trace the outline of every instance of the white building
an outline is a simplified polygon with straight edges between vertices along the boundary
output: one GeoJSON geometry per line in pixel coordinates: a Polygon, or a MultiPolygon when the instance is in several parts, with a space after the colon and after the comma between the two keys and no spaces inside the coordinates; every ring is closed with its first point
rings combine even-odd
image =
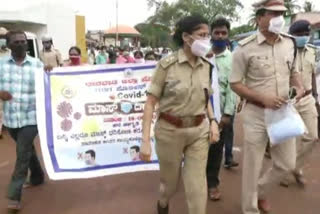
{"type": "Polygon", "coordinates": [[[4,27],[10,30],[22,30],[36,34],[41,51],[42,48],[41,41],[41,37],[46,34],[52,35],[54,46],[61,51],[63,58],[66,59],[68,55],[68,51],[70,47],[76,45],[76,19],[74,10],[66,5],[62,0],[11,0],[6,2],[5,5],[0,7],[0,27],[4,27]]]}

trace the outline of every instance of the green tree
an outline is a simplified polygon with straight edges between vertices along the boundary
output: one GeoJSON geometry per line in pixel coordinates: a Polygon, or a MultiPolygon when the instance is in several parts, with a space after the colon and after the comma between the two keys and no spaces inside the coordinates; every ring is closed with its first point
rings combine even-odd
{"type": "Polygon", "coordinates": [[[284,0],[284,3],[287,9],[287,12],[286,10],[285,16],[290,16],[301,10],[301,8],[298,3],[298,0],[284,0]]]}
{"type": "Polygon", "coordinates": [[[253,26],[249,24],[245,24],[237,27],[232,28],[230,32],[230,37],[232,37],[239,34],[246,33],[252,31],[254,31],[256,28],[253,26]]]}
{"type": "Polygon", "coordinates": [[[156,47],[168,47],[170,44],[171,39],[170,32],[171,32],[169,28],[163,25],[154,23],[141,23],[135,26],[135,27],[141,34],[141,46],[143,47],[147,46],[156,47]]]}
{"type": "Polygon", "coordinates": [[[304,4],[303,9],[304,7],[304,12],[312,12],[314,10],[314,6],[312,2],[308,1],[307,0],[304,4]]]}
{"type": "Polygon", "coordinates": [[[160,23],[167,26],[172,29],[177,21],[182,17],[188,15],[200,14],[206,18],[207,18],[210,23],[219,15],[223,16],[231,20],[237,20],[239,17],[237,10],[243,8],[240,0],[178,0],[171,4],[166,1],[156,0],[148,0],[148,5],[151,7],[156,7],[156,11],[153,16],[149,17],[148,22],[155,22],[160,23]]]}

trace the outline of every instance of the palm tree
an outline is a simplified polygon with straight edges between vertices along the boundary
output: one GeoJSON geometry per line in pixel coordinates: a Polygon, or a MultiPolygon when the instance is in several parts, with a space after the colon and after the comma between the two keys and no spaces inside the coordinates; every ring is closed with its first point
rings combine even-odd
{"type": "Polygon", "coordinates": [[[312,2],[308,1],[305,2],[303,7],[305,12],[312,12],[314,10],[314,6],[312,2]]]}
{"type": "Polygon", "coordinates": [[[302,8],[298,5],[297,1],[298,2],[297,0],[284,0],[284,3],[287,8],[287,10],[285,14],[285,16],[290,16],[294,14],[295,12],[300,10],[302,8]]]}

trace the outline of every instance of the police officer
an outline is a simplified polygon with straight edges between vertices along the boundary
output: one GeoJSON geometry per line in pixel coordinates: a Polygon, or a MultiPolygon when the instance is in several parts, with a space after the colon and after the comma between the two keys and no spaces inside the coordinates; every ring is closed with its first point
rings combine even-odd
{"type": "Polygon", "coordinates": [[[0,28],[0,57],[9,56],[11,53],[10,49],[7,47],[6,40],[6,35],[8,32],[5,28],[1,27],[0,28]]]}
{"type": "Polygon", "coordinates": [[[40,53],[40,58],[42,62],[43,62],[45,66],[49,66],[55,68],[53,67],[58,67],[63,65],[63,62],[59,50],[53,48],[53,41],[51,36],[45,35],[47,36],[42,37],[43,50],[40,53]]]}
{"type": "MultiPolygon", "coordinates": [[[[303,176],[302,172],[302,168],[304,164],[306,158],[312,151],[318,138],[318,123],[317,119],[318,113],[316,107],[317,91],[316,84],[315,76],[316,70],[316,47],[308,43],[310,38],[311,26],[309,22],[305,20],[300,20],[295,22],[290,26],[289,33],[294,36],[298,49],[297,61],[298,63],[298,69],[302,75],[303,85],[306,91],[302,99],[296,104],[296,108],[303,120],[306,126],[308,133],[296,139],[296,147],[297,151],[296,168],[292,173],[296,181],[299,186],[304,187],[306,182],[303,176]]],[[[289,184],[288,178],[281,182],[281,185],[287,187],[289,184]]],[[[319,105],[318,101],[317,105],[319,105]]]]}
{"type": "Polygon", "coordinates": [[[143,121],[143,138],[140,153],[142,160],[146,161],[150,160],[151,151],[150,138],[150,129],[153,112],[157,103],[159,103],[158,114],[158,119],[155,126],[156,150],[159,161],[160,169],[160,198],[158,202],[158,214],[168,214],[169,210],[169,201],[176,191],[181,172],[183,177],[189,214],[206,214],[207,195],[206,168],[209,142],[215,142],[219,140],[219,135],[218,126],[214,119],[212,107],[208,104],[209,97],[212,93],[210,81],[210,64],[202,58],[210,49],[210,42],[208,22],[203,18],[199,16],[188,16],[179,21],[176,26],[176,30],[173,38],[179,47],[179,50],[170,56],[166,57],[159,62],[153,76],[151,84],[148,90],[148,95],[145,107],[143,121]],[[181,162],[184,161],[183,168],[181,162]]]}
{"type": "Polygon", "coordinates": [[[290,87],[295,86],[297,89],[297,99],[301,98],[304,92],[301,81],[301,75],[296,71],[295,64],[295,47],[293,39],[286,35],[281,33],[284,23],[283,15],[286,10],[283,0],[264,0],[254,4],[258,29],[257,33],[239,42],[239,46],[235,51],[233,57],[232,73],[230,77],[231,88],[241,97],[246,98],[246,104],[243,108],[242,112],[244,135],[244,149],[242,183],[242,210],[244,214],[259,214],[261,209],[262,212],[269,212],[271,208],[267,200],[266,195],[269,184],[281,180],[287,173],[295,168],[296,152],[294,139],[292,139],[270,148],[271,155],[273,162],[273,166],[259,179],[263,159],[268,139],[264,117],[264,112],[265,108],[278,109],[285,104],[288,97],[290,87]]]}

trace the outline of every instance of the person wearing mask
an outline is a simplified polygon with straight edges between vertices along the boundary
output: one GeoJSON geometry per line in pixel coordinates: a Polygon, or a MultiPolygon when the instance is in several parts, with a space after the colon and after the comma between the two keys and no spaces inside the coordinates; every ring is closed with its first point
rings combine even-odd
{"type": "Polygon", "coordinates": [[[124,51],[123,54],[124,60],[125,58],[125,63],[135,63],[135,59],[132,57],[131,57],[129,52],[128,51],[124,51]]]}
{"type": "MultiPolygon", "coordinates": [[[[303,85],[306,91],[303,97],[295,106],[297,110],[302,118],[305,124],[308,132],[301,137],[296,138],[296,149],[297,153],[296,162],[296,168],[291,173],[300,187],[305,187],[306,181],[303,175],[303,167],[305,164],[306,158],[308,158],[314,147],[318,139],[318,120],[317,122],[318,112],[316,106],[317,106],[319,111],[319,102],[315,100],[317,100],[317,91],[315,75],[316,73],[316,47],[308,43],[309,39],[310,41],[311,26],[310,22],[304,20],[300,20],[295,22],[290,26],[289,33],[294,36],[298,50],[297,55],[297,62],[298,69],[302,75],[303,85]]],[[[281,183],[282,186],[289,187],[289,175],[281,183]]]]}
{"type": "Polygon", "coordinates": [[[99,52],[99,53],[96,58],[96,64],[98,65],[103,64],[107,64],[108,60],[108,53],[106,52],[106,48],[104,45],[99,52]]]}
{"type": "Polygon", "coordinates": [[[108,54],[109,54],[109,59],[108,63],[111,64],[116,64],[117,57],[117,53],[114,51],[110,50],[108,54]]]}
{"type": "Polygon", "coordinates": [[[154,109],[157,104],[159,116],[155,126],[156,152],[159,160],[160,170],[160,196],[157,207],[159,214],[169,214],[169,201],[176,192],[181,174],[183,178],[188,209],[188,214],[206,214],[207,196],[206,172],[205,168],[207,163],[208,149],[209,142],[214,143],[219,140],[219,135],[218,126],[215,120],[211,104],[209,104],[209,98],[212,93],[210,77],[211,67],[210,63],[203,58],[210,49],[210,43],[209,28],[207,20],[200,16],[187,16],[179,21],[176,25],[176,30],[173,38],[175,42],[179,47],[179,50],[159,62],[153,75],[151,83],[147,93],[148,94],[144,110],[142,142],[140,149],[141,160],[150,162],[151,152],[150,131],[154,109]]]}
{"type": "Polygon", "coordinates": [[[209,197],[212,201],[220,200],[221,194],[218,187],[220,182],[219,177],[219,173],[223,155],[223,149],[225,145],[225,161],[224,166],[229,169],[229,168],[238,166],[238,163],[233,160],[232,150],[233,148],[233,124],[236,105],[236,100],[234,92],[231,89],[229,82],[229,77],[231,73],[232,59],[231,51],[227,47],[227,42],[230,29],[230,25],[229,21],[222,17],[213,21],[211,25],[212,47],[215,64],[217,67],[220,97],[220,109],[221,119],[219,118],[220,139],[218,143],[210,145],[208,157],[207,170],[207,177],[209,197]]]}
{"type": "Polygon", "coordinates": [[[10,212],[19,210],[21,206],[22,189],[28,174],[28,170],[30,170],[30,184],[34,186],[43,184],[44,180],[44,173],[39,162],[33,142],[38,133],[36,115],[35,84],[35,73],[44,71],[43,62],[26,54],[28,46],[26,34],[22,31],[10,31],[7,35],[7,42],[8,46],[11,50],[11,55],[0,59],[0,99],[4,101],[4,123],[10,135],[16,144],[16,161],[15,166],[8,189],[8,208],[10,212]]]}
{"type": "Polygon", "coordinates": [[[11,53],[10,49],[7,46],[6,35],[8,32],[5,28],[1,27],[0,28],[0,58],[5,56],[9,56],[11,53]]]}
{"type": "Polygon", "coordinates": [[[95,65],[96,64],[96,60],[95,49],[94,47],[91,47],[88,52],[89,52],[88,55],[88,63],[91,65],[95,65]]]}
{"type": "Polygon", "coordinates": [[[51,66],[52,68],[57,67],[59,67],[63,65],[63,62],[59,50],[55,49],[53,46],[53,41],[51,36],[45,35],[47,36],[42,37],[42,41],[43,49],[40,53],[40,59],[44,64],[46,66],[51,66]]]}
{"type": "Polygon", "coordinates": [[[139,63],[140,64],[146,62],[144,60],[142,51],[135,51],[134,54],[135,63],[139,63]]]}
{"type": "MultiPolygon", "coordinates": [[[[7,46],[6,35],[8,32],[5,28],[1,27],[0,30],[0,60],[3,57],[12,55],[10,50],[7,46]]],[[[2,134],[3,120],[3,103],[1,99],[0,100],[0,139],[2,138],[2,134]]]]}
{"type": "Polygon", "coordinates": [[[72,46],[69,50],[69,62],[64,66],[78,66],[82,65],[81,58],[81,50],[80,48],[76,46],[72,46]]]}
{"type": "Polygon", "coordinates": [[[167,56],[168,56],[168,49],[164,48],[163,49],[161,54],[161,58],[163,58],[167,56]]]}
{"type": "Polygon", "coordinates": [[[156,54],[152,51],[148,51],[145,55],[145,62],[148,63],[152,62],[156,62],[156,54]]]}
{"type": "Polygon", "coordinates": [[[244,133],[243,158],[242,187],[242,210],[243,214],[254,214],[267,213],[271,211],[271,207],[267,199],[267,194],[270,189],[270,185],[281,180],[289,172],[295,168],[296,156],[296,147],[294,143],[294,137],[270,148],[272,163],[272,167],[260,176],[265,150],[269,139],[266,128],[267,126],[265,121],[264,114],[266,108],[276,110],[287,104],[289,97],[289,91],[290,87],[295,87],[297,92],[296,99],[298,100],[303,96],[304,92],[300,75],[296,67],[295,40],[286,34],[281,33],[285,23],[283,15],[287,9],[282,0],[263,0],[254,4],[258,29],[256,33],[245,39],[239,42],[239,45],[233,54],[232,63],[232,72],[229,80],[233,91],[246,100],[246,104],[242,107],[243,129],[244,133]]]}

